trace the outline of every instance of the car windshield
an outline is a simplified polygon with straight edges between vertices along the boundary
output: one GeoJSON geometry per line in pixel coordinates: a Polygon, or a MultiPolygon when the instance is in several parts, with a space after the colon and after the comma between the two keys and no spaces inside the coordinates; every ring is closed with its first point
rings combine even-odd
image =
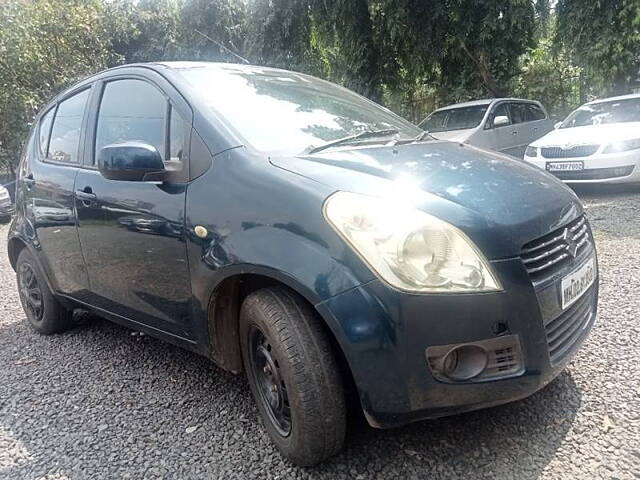
{"type": "Polygon", "coordinates": [[[421,128],[430,132],[437,132],[455,130],[468,129],[476,127],[480,124],[487,110],[488,105],[480,105],[476,106],[462,107],[435,111],[424,120],[420,125],[421,128]]]}
{"type": "Polygon", "coordinates": [[[379,143],[388,141],[393,138],[414,138],[421,132],[417,127],[386,109],[350,91],[333,84],[303,74],[256,67],[241,68],[212,65],[208,66],[192,66],[178,69],[179,74],[190,84],[210,108],[225,118],[229,125],[234,130],[255,149],[273,153],[296,154],[338,139],[368,131],[397,130],[396,136],[383,136],[370,138],[361,141],[379,143]]]}
{"type": "Polygon", "coordinates": [[[582,106],[570,114],[561,124],[560,128],[568,128],[593,125],[622,123],[631,122],[640,122],[640,98],[635,98],[631,99],[611,101],[582,106]]]}

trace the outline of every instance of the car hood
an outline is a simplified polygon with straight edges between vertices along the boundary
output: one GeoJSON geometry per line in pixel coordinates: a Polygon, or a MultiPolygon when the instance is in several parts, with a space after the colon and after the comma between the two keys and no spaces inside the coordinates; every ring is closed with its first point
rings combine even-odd
{"type": "Polygon", "coordinates": [[[558,129],[553,130],[541,138],[530,144],[535,147],[577,145],[599,145],[616,141],[631,139],[640,137],[640,122],[630,122],[627,123],[592,125],[579,127],[558,129]]]}
{"type": "Polygon", "coordinates": [[[508,258],[519,255],[522,245],[554,230],[583,212],[582,206],[573,192],[554,177],[523,161],[457,143],[435,141],[416,144],[336,149],[311,155],[289,158],[272,158],[271,162],[276,166],[315,180],[336,189],[377,196],[394,195],[408,195],[417,207],[460,228],[475,242],[490,259],[508,258]]]}
{"type": "Polygon", "coordinates": [[[441,140],[447,140],[455,142],[465,142],[471,135],[476,129],[470,129],[456,130],[446,131],[432,132],[431,135],[435,138],[441,140]]]}

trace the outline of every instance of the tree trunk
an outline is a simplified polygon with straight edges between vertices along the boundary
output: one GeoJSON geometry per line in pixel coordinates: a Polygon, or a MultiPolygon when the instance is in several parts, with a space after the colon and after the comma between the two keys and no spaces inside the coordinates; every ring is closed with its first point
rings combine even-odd
{"type": "Polygon", "coordinates": [[[463,42],[461,42],[462,48],[471,61],[475,64],[477,71],[484,86],[493,97],[503,97],[507,96],[507,92],[498,85],[490,69],[490,61],[486,53],[481,50],[477,55],[471,52],[463,42]]]}

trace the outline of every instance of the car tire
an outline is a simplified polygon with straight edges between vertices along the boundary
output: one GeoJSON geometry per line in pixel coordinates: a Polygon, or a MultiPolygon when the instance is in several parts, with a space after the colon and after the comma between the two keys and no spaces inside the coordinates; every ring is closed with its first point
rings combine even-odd
{"type": "Polygon", "coordinates": [[[322,327],[321,321],[307,302],[295,293],[285,287],[274,287],[259,290],[250,294],[243,302],[240,314],[240,339],[244,365],[250,386],[267,431],[282,455],[297,465],[308,466],[316,464],[338,452],[343,447],[347,420],[344,388],[333,349],[327,334],[322,327]]]}
{"type": "Polygon", "coordinates": [[[20,300],[29,324],[38,332],[45,335],[60,333],[68,329],[72,326],[73,311],[64,308],[55,298],[49,289],[44,276],[37,261],[30,251],[25,248],[19,254],[16,264],[16,275],[20,300]]]}

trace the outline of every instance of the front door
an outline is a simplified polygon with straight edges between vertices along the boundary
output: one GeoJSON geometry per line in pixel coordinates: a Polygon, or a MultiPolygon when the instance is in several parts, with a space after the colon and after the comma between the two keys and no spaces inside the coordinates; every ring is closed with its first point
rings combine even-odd
{"type": "Polygon", "coordinates": [[[91,303],[110,312],[157,329],[187,338],[193,336],[189,321],[191,305],[191,289],[185,239],[186,159],[183,154],[186,141],[187,124],[156,85],[141,79],[125,78],[105,82],[95,121],[95,141],[91,153],[94,160],[103,146],[128,141],[139,141],[154,146],[160,153],[171,175],[163,182],[122,181],[105,179],[96,168],[81,169],[76,180],[76,206],[78,214],[78,231],[90,279],[91,303]]]}

